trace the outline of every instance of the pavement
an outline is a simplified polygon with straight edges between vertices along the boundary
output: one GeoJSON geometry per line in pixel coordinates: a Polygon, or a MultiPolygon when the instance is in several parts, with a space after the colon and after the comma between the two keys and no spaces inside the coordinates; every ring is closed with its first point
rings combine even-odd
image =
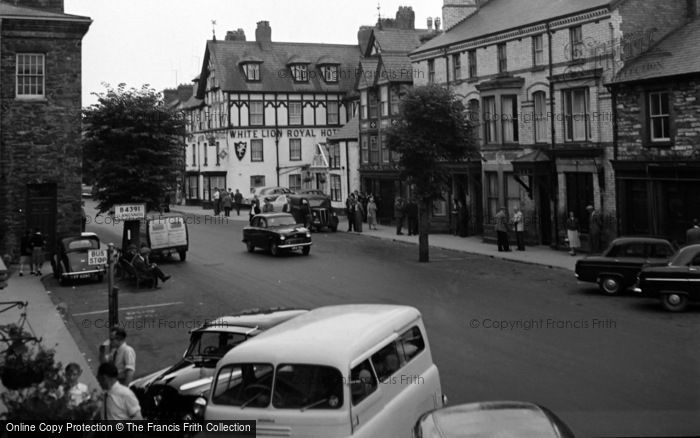
{"type": "MultiPolygon", "coordinates": [[[[81,351],[71,332],[62,308],[55,305],[51,298],[51,291],[47,290],[39,277],[28,275],[21,277],[17,275],[18,265],[9,266],[10,275],[8,286],[0,291],[0,301],[19,301],[29,303],[25,307],[12,309],[0,314],[0,325],[18,322],[22,313],[26,312],[27,326],[42,342],[45,347],[54,348],[56,352],[56,359],[64,365],[70,362],[76,362],[84,369],[80,380],[92,389],[100,388],[95,376],[97,370],[91,366],[91,361],[81,351]]],[[[522,263],[533,264],[573,271],[576,260],[583,256],[571,256],[565,251],[559,251],[546,246],[527,246],[525,251],[498,252],[495,244],[486,242],[479,236],[461,237],[448,234],[429,234],[429,246],[475,254],[522,263]]],[[[418,236],[396,235],[396,227],[379,225],[376,230],[369,230],[364,223],[363,233],[351,232],[359,238],[371,238],[418,244],[418,236]]],[[[172,211],[203,216],[213,216],[213,210],[205,210],[198,206],[186,206],[179,205],[170,207],[172,211]]],[[[228,220],[248,222],[248,209],[242,209],[239,217],[234,210],[228,220]]],[[[342,216],[338,232],[344,232],[347,222],[342,216]]],[[[44,276],[50,275],[51,267],[47,262],[43,268],[44,276]]],[[[0,392],[5,390],[0,383],[0,392]]],[[[0,404],[0,412],[5,411],[0,404]]],[[[1,311],[5,306],[0,306],[1,311]]]]}

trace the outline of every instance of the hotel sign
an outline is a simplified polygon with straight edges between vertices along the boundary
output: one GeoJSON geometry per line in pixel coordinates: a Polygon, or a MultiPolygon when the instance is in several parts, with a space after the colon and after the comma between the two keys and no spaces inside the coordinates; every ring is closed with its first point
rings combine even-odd
{"type": "Polygon", "coordinates": [[[295,128],[273,129],[264,128],[262,129],[235,129],[230,131],[230,137],[233,139],[253,139],[276,138],[281,138],[285,137],[290,138],[316,138],[323,140],[327,137],[334,136],[339,129],[335,128],[314,129],[306,128],[295,128]]]}

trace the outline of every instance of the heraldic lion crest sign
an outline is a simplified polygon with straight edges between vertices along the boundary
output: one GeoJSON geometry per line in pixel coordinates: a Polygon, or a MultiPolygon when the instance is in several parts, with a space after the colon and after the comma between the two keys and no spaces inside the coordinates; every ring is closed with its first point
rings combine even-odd
{"type": "Polygon", "coordinates": [[[243,159],[245,155],[247,147],[247,143],[245,142],[235,142],[234,145],[235,153],[239,161],[243,159]]]}

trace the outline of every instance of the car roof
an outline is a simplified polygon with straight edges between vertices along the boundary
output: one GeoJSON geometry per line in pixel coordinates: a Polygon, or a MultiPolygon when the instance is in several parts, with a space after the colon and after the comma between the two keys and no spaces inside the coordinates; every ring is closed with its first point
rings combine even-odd
{"type": "Polygon", "coordinates": [[[371,304],[356,304],[331,306],[317,308],[268,330],[254,339],[252,344],[247,342],[225,356],[221,363],[241,362],[302,363],[323,364],[333,366],[342,371],[348,370],[351,363],[409,324],[420,319],[420,312],[413,307],[397,305],[371,304]]]}
{"type": "Polygon", "coordinates": [[[463,404],[435,410],[430,413],[438,429],[442,431],[444,437],[487,438],[494,438],[508,436],[527,438],[559,438],[558,428],[553,425],[552,420],[540,406],[529,402],[509,401],[494,401],[463,404]]]}
{"type": "Polygon", "coordinates": [[[329,197],[330,196],[311,193],[303,193],[301,194],[293,194],[287,195],[292,199],[299,199],[303,198],[310,199],[328,199],[329,197]]]}
{"type": "Polygon", "coordinates": [[[227,331],[244,333],[248,333],[252,330],[266,330],[290,319],[308,312],[308,309],[273,308],[264,310],[256,309],[243,312],[238,314],[219,317],[211,321],[207,321],[204,325],[191,331],[227,331]]]}
{"type": "Polygon", "coordinates": [[[670,241],[666,239],[661,237],[647,236],[625,236],[623,237],[619,237],[613,240],[611,244],[634,243],[665,243],[671,245],[670,241]]]}
{"type": "Polygon", "coordinates": [[[93,232],[82,232],[82,233],[74,235],[67,236],[62,238],[60,242],[67,243],[76,240],[87,238],[91,239],[95,239],[99,240],[99,238],[97,234],[93,232]]]}
{"type": "Polygon", "coordinates": [[[290,216],[293,217],[290,213],[278,212],[272,212],[268,213],[260,213],[253,216],[256,217],[262,217],[266,218],[277,217],[286,217],[290,216]]]}

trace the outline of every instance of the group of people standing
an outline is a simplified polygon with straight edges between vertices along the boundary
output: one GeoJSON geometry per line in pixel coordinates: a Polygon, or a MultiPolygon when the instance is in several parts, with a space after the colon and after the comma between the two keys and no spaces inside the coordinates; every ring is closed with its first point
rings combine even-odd
{"type": "Polygon", "coordinates": [[[20,259],[19,276],[24,276],[24,265],[30,265],[30,275],[42,276],[41,269],[45,260],[45,250],[46,240],[40,229],[36,228],[31,232],[28,229],[20,241],[20,259]]]}
{"type": "Polygon", "coordinates": [[[497,248],[499,252],[511,252],[508,233],[512,225],[516,236],[517,250],[521,251],[525,251],[524,233],[525,231],[525,221],[523,213],[520,207],[514,207],[513,216],[509,223],[505,207],[500,207],[499,210],[495,216],[495,227],[497,234],[497,248]]]}
{"type": "MultiPolygon", "coordinates": [[[[589,215],[589,253],[596,253],[600,252],[601,248],[602,219],[600,214],[592,205],[588,205],[586,209],[589,215]]],[[[573,211],[569,211],[565,224],[567,232],[567,240],[570,251],[568,252],[573,256],[577,254],[577,250],[581,247],[580,234],[580,222],[573,211]]]]}
{"type": "Polygon", "coordinates": [[[394,206],[394,217],[396,221],[396,235],[403,235],[402,228],[405,220],[407,229],[407,234],[410,236],[419,234],[418,224],[419,210],[418,204],[414,198],[410,198],[408,201],[399,196],[395,199],[394,206]]]}
{"type": "Polygon", "coordinates": [[[243,196],[237,188],[234,193],[231,188],[226,189],[215,187],[212,197],[213,201],[214,215],[219,216],[223,210],[225,216],[229,218],[231,210],[235,208],[236,212],[240,217],[240,211],[243,201],[243,196]]]}

